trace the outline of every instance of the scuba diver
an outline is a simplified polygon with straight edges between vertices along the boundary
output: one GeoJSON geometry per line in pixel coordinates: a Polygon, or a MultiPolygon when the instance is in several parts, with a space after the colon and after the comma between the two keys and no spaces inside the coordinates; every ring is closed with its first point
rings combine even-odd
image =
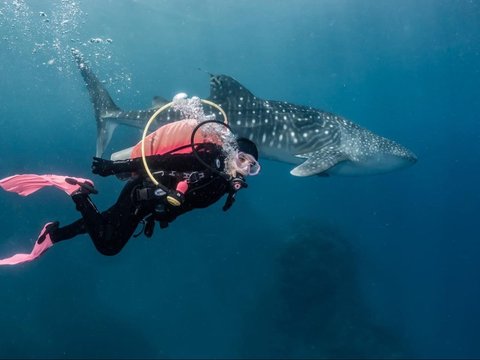
{"type": "Polygon", "coordinates": [[[141,141],[136,146],[111,155],[116,161],[93,157],[92,172],[103,177],[114,175],[127,181],[116,202],[107,211],[99,212],[89,196],[97,193],[92,180],[58,175],[38,175],[32,174],[16,175],[0,180],[0,187],[7,191],[11,191],[26,196],[46,186],[54,186],[70,195],[82,217],[71,224],[61,227],[58,221],[47,223],[43,228],[30,254],[17,254],[0,261],[0,265],[12,265],[34,260],[56,243],[88,233],[100,254],[109,256],[118,254],[132,236],[137,237],[143,232],[148,238],[153,235],[155,222],[159,223],[161,228],[165,228],[180,215],[197,208],[206,208],[227,194],[223,210],[228,210],[234,202],[237,191],[248,186],[245,181],[247,176],[257,175],[261,169],[258,163],[258,150],[253,142],[244,138],[236,139],[226,124],[205,116],[198,108],[199,98],[187,99],[185,95],[175,97],[173,103],[188,118],[164,125],[146,137],[148,123],[141,141]],[[134,235],[136,227],[143,222],[142,230],[134,235]]]}

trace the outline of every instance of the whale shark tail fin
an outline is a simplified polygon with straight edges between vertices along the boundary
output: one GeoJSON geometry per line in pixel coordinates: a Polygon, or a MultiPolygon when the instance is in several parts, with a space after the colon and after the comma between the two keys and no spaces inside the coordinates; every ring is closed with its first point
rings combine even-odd
{"type": "Polygon", "coordinates": [[[118,124],[115,119],[121,112],[121,110],[113,101],[107,90],[91,70],[85,61],[81,52],[77,49],[72,49],[72,53],[88,90],[94,109],[97,126],[97,133],[96,154],[97,158],[102,156],[106,147],[110,141],[113,133],[118,124]]]}

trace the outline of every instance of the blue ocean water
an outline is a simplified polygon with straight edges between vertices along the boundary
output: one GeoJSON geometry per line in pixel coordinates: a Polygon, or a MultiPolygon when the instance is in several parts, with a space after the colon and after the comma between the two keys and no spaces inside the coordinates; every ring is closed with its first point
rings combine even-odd
{"type": "MultiPolygon", "coordinates": [[[[412,149],[420,158],[416,166],[382,175],[365,177],[295,178],[289,174],[291,165],[264,160],[261,176],[249,180],[250,187],[240,193],[234,207],[225,214],[219,204],[184,215],[164,230],[157,228],[153,239],[133,238],[119,255],[107,258],[97,253],[87,235],[57,245],[33,263],[0,269],[0,358],[252,358],[360,357],[403,358],[479,358],[480,352],[478,326],[480,319],[479,246],[480,120],[480,2],[435,0],[412,1],[282,0],[245,1],[89,0],[15,0],[0,2],[0,154],[0,178],[19,173],[57,173],[91,178],[90,166],[95,150],[96,126],[87,91],[71,57],[70,48],[80,48],[119,106],[126,109],[148,108],[155,94],[169,98],[179,92],[208,97],[208,72],[232,75],[259,97],[288,101],[334,112],[412,149]]],[[[29,250],[45,221],[58,220],[65,225],[79,217],[70,199],[58,191],[48,189],[25,199],[3,191],[0,195],[2,237],[0,255],[29,250]]],[[[94,200],[102,210],[114,202],[124,183],[114,178],[94,178],[100,193],[94,200]]],[[[139,131],[119,127],[107,151],[117,151],[139,140],[139,131]]]]}

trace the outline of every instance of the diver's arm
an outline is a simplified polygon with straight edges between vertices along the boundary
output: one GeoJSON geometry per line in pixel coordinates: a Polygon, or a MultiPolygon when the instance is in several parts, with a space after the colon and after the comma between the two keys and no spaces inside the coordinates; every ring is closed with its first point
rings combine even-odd
{"type": "MultiPolygon", "coordinates": [[[[144,172],[144,166],[141,158],[136,158],[123,160],[119,160],[115,161],[94,157],[91,168],[92,168],[92,173],[105,177],[107,176],[131,172],[144,172]]],[[[152,156],[147,156],[146,159],[148,164],[154,165],[160,161],[160,155],[154,155],[152,156]]]]}
{"type": "MultiPolygon", "coordinates": [[[[198,171],[206,168],[197,158],[195,154],[191,153],[184,154],[174,154],[152,155],[146,157],[146,161],[150,169],[171,171],[169,170],[182,171],[198,171]]],[[[94,157],[92,165],[92,172],[101,176],[107,176],[124,173],[133,172],[144,174],[146,171],[141,157],[137,158],[115,161],[94,157]]],[[[215,166],[217,159],[223,159],[222,150],[218,145],[207,143],[198,148],[198,152],[203,160],[211,166],[215,166]]]]}

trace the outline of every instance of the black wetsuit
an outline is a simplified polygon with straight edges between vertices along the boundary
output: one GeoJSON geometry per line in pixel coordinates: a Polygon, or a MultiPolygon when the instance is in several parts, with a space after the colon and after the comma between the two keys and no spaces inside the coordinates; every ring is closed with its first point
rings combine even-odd
{"type": "MultiPolygon", "coordinates": [[[[179,206],[171,206],[164,197],[155,193],[156,188],[145,173],[141,158],[114,162],[110,164],[108,172],[99,173],[104,176],[125,173],[135,173],[134,177],[128,180],[115,204],[103,212],[99,212],[91,200],[88,194],[80,192],[71,196],[81,214],[82,218],[71,224],[64,227],[52,229],[50,235],[54,243],[72,238],[80,234],[88,233],[98,251],[105,255],[116,255],[128,241],[141,221],[145,221],[144,233],[148,237],[152,236],[155,220],[159,222],[161,228],[165,227],[178,216],[195,208],[205,208],[219,200],[224,194],[229,193],[229,199],[233,198],[234,192],[231,188],[230,183],[216,172],[205,167],[192,153],[184,154],[153,156],[147,158],[148,163],[157,180],[167,188],[174,189],[178,181],[189,177],[189,187],[185,194],[183,203],[179,206]]],[[[205,144],[198,147],[198,153],[205,162],[215,169],[223,170],[225,158],[220,147],[212,144],[205,144]]]]}

